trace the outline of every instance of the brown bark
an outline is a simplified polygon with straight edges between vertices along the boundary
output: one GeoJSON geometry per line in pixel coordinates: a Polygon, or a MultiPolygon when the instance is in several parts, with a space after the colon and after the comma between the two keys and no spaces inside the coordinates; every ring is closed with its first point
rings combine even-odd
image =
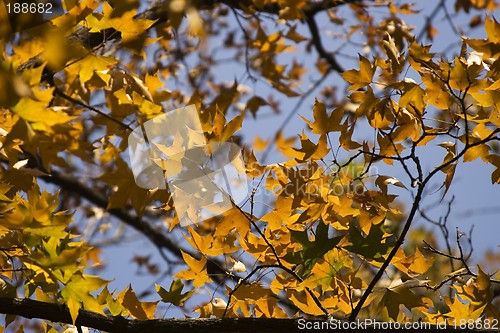
{"type": "MultiPolygon", "coordinates": [[[[260,332],[265,333],[284,332],[289,333],[310,331],[314,329],[305,329],[305,321],[301,319],[248,318],[206,319],[196,319],[190,318],[176,319],[133,320],[118,316],[108,316],[81,309],[75,326],[83,326],[108,332],[129,333],[161,333],[172,332],[195,333],[247,333],[260,332]]],[[[0,298],[0,313],[17,315],[27,318],[37,318],[56,323],[72,324],[72,322],[68,308],[64,305],[47,303],[28,299],[8,298],[0,298]]],[[[405,329],[397,330],[411,333],[426,332],[431,333],[458,332],[463,333],[474,332],[498,332],[498,330],[481,330],[448,328],[445,330],[435,327],[428,329],[405,329]]],[[[330,327],[332,331],[343,332],[360,332],[387,333],[387,328],[380,325],[368,325],[368,326],[349,329],[335,329],[330,327]]],[[[319,325],[327,325],[327,321],[313,320],[308,320],[308,325],[312,328],[314,324],[319,325]]],[[[328,326],[323,326],[324,330],[328,330],[328,326]]]]}

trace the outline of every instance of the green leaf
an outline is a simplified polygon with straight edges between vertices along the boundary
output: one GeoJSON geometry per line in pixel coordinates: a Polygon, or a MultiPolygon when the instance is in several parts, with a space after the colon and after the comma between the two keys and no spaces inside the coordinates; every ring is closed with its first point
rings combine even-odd
{"type": "Polygon", "coordinates": [[[176,280],[171,283],[169,291],[160,286],[156,284],[156,290],[162,299],[161,301],[167,303],[171,303],[177,306],[183,306],[184,302],[190,298],[194,293],[196,291],[192,290],[182,294],[182,290],[184,286],[181,280],[176,280]]]}
{"type": "Polygon", "coordinates": [[[319,222],[315,231],[315,240],[310,242],[307,231],[298,231],[290,230],[292,239],[293,240],[301,244],[304,248],[298,253],[290,253],[285,256],[285,260],[294,263],[300,263],[304,265],[304,274],[307,275],[318,260],[322,259],[325,254],[336,246],[344,236],[339,236],[331,238],[328,238],[328,232],[329,226],[322,222],[319,222]]]}
{"type": "Polygon", "coordinates": [[[388,240],[382,228],[384,223],[372,226],[368,235],[364,236],[360,230],[355,225],[351,224],[349,231],[351,246],[345,247],[349,251],[355,253],[364,257],[381,263],[384,261],[384,257],[393,247],[394,243],[388,240]]]}

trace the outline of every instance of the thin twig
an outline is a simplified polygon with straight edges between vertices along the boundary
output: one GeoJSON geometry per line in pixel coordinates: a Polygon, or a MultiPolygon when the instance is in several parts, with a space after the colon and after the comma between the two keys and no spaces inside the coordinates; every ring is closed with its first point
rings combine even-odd
{"type": "Polygon", "coordinates": [[[131,127],[114,118],[102,111],[90,105],[89,105],[82,101],[76,99],[68,95],[61,90],[57,87],[55,87],[55,91],[54,89],[55,94],[61,97],[74,104],[79,105],[92,111],[119,125],[121,127],[127,130],[132,131],[131,127]]]}
{"type": "Polygon", "coordinates": [[[293,108],[281,124],[279,128],[277,129],[276,133],[264,152],[261,159],[261,163],[263,164],[265,163],[270,152],[272,151],[274,143],[277,141],[278,137],[282,134],[284,129],[293,118],[306,99],[324,82],[331,72],[329,69],[322,77],[318,80],[302,95],[293,108]]]}

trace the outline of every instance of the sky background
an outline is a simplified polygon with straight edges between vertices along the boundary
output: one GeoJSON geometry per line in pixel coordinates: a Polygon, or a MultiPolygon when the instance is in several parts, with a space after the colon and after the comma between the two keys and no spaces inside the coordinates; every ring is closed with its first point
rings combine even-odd
{"type": "MultiPolygon", "coordinates": [[[[454,207],[449,219],[450,230],[453,234],[456,227],[467,232],[474,224],[473,243],[475,254],[473,258],[474,262],[480,261],[483,253],[489,250],[498,250],[500,229],[500,185],[491,186],[491,175],[493,168],[476,159],[473,163],[459,164],[453,184],[445,200],[455,196],[454,207]]],[[[107,264],[106,268],[100,273],[104,278],[112,280],[110,289],[122,290],[131,283],[137,294],[153,285],[155,281],[168,289],[171,277],[152,276],[148,274],[134,274],[136,265],[130,259],[135,255],[146,256],[151,254],[151,262],[157,263],[161,270],[165,267],[165,263],[151,243],[131,229],[126,227],[124,241],[104,249],[102,256],[107,264]]],[[[272,138],[284,121],[297,102],[298,98],[288,98],[282,95],[280,102],[284,112],[280,115],[271,115],[271,110],[264,108],[260,110],[256,121],[249,116],[244,121],[242,130],[236,134],[243,135],[243,143],[251,144],[257,135],[264,139],[272,138]]],[[[259,81],[255,83],[245,77],[245,66],[227,63],[217,71],[217,80],[231,82],[236,77],[255,94],[266,97],[269,86],[259,81]]],[[[300,133],[307,126],[298,115],[311,119],[314,100],[319,90],[307,98],[284,130],[286,137],[300,133]]],[[[441,51],[453,41],[459,41],[459,36],[453,33],[442,14],[435,19],[440,34],[432,44],[435,52],[441,51]]],[[[341,41],[330,37],[336,32],[326,30],[334,28],[324,15],[318,15],[318,25],[323,34],[323,42],[327,50],[332,51],[341,46],[341,41]]],[[[422,16],[430,13],[436,5],[434,1],[419,1],[417,6],[423,13],[413,16],[403,17],[407,24],[415,27],[414,31],[419,32],[424,22],[422,16]]],[[[424,164],[427,171],[441,162],[445,154],[445,150],[441,148],[425,147],[424,164]]],[[[400,167],[395,168],[377,164],[380,174],[393,176],[401,180],[407,186],[409,181],[400,167]]],[[[341,91],[345,85],[338,73],[331,73],[325,82],[325,85],[340,86],[341,91]]],[[[425,198],[423,207],[436,203],[441,199],[441,191],[425,198]]],[[[409,202],[411,196],[407,190],[396,188],[391,192],[398,194],[403,202],[409,202]]],[[[346,69],[357,68],[357,62],[347,58],[337,58],[346,69]]],[[[289,53],[280,58],[282,63],[291,63],[292,59],[299,57],[302,53],[299,49],[296,53],[289,53]]],[[[309,57],[299,58],[308,67],[313,68],[317,54],[313,52],[309,57]]],[[[273,152],[266,162],[271,163],[283,161],[283,157],[273,152]]],[[[467,26],[468,22],[461,16],[452,19],[456,26],[467,26]]],[[[164,316],[169,317],[183,315],[179,310],[168,309],[164,316]]],[[[208,41],[208,48],[218,48],[220,39],[215,38],[208,41]]],[[[439,208],[429,212],[436,219],[444,214],[444,210],[439,208]]],[[[418,218],[417,225],[422,225],[431,230],[436,228],[418,218]]],[[[355,56],[358,51],[348,47],[342,53],[355,56]]],[[[301,25],[298,32],[308,37],[308,32],[301,25]]],[[[479,27],[476,38],[484,36],[484,31],[479,27]]],[[[307,77],[304,81],[303,91],[307,90],[309,83],[307,77]]],[[[182,236],[177,234],[172,236],[182,242],[182,236]]],[[[332,136],[334,146],[338,141],[332,136]]],[[[375,8],[373,15],[380,15],[375,8]]],[[[200,290],[202,296],[208,290],[200,290]]],[[[235,24],[233,17],[229,23],[235,24]]],[[[148,299],[158,299],[154,295],[148,299]]],[[[348,12],[342,10],[340,14],[348,12]]],[[[370,57],[369,53],[364,55],[370,57]]]]}

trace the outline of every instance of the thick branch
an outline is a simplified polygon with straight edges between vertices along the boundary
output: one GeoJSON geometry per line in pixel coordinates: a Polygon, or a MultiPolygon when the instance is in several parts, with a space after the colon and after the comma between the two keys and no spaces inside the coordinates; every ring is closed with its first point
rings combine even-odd
{"type": "MultiPolygon", "coordinates": [[[[251,333],[255,332],[266,333],[285,332],[290,333],[308,331],[315,327],[326,329],[336,327],[328,325],[335,325],[342,332],[364,333],[368,332],[381,333],[386,333],[387,329],[382,325],[368,324],[351,329],[342,329],[341,322],[337,321],[328,321],[296,319],[250,318],[204,319],[166,319],[144,320],[132,320],[117,316],[107,316],[85,310],[80,310],[76,323],[77,326],[83,326],[112,333],[143,333],[159,333],[172,332],[195,333],[221,333],[226,332],[251,333]]],[[[0,298],[0,313],[16,315],[28,318],[36,318],[58,323],[72,324],[72,322],[68,308],[64,305],[48,303],[28,299],[6,298],[0,298]]],[[[498,332],[493,330],[455,329],[449,326],[445,332],[498,332]]],[[[429,325],[430,329],[425,329],[425,332],[432,333],[443,332],[444,330],[429,325]]],[[[423,332],[421,328],[412,328],[408,329],[401,329],[401,331],[411,333],[423,332]]]]}

